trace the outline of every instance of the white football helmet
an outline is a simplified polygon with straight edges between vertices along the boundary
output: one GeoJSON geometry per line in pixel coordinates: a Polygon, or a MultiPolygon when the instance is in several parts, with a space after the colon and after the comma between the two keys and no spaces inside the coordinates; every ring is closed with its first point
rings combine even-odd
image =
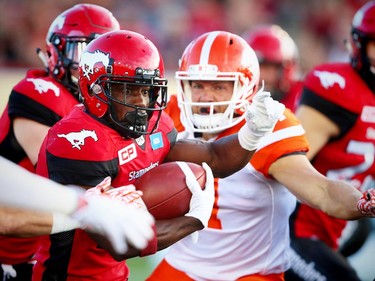
{"type": "Polygon", "coordinates": [[[189,44],[185,50],[179,63],[179,69],[176,73],[178,102],[181,110],[181,121],[186,129],[202,133],[217,133],[226,129],[234,126],[244,119],[243,113],[257,90],[259,81],[259,64],[255,53],[245,40],[239,36],[226,31],[214,31],[203,34],[189,44]],[[192,102],[191,81],[198,81],[234,81],[234,88],[232,96],[230,100],[218,102],[192,102]],[[193,106],[209,107],[207,114],[197,114],[192,111],[193,106]],[[227,107],[224,113],[214,113],[214,107],[219,105],[226,105],[227,107]]]}

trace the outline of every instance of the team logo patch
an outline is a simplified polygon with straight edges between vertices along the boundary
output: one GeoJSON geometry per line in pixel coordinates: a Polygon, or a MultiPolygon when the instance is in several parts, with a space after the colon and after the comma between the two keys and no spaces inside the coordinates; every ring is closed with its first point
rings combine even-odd
{"type": "Polygon", "coordinates": [[[98,138],[95,131],[93,130],[87,130],[83,129],[79,132],[73,132],[66,134],[58,134],[57,136],[60,138],[64,138],[68,140],[71,143],[72,147],[72,148],[76,148],[80,150],[81,150],[81,145],[82,147],[85,143],[85,139],[89,137],[96,141],[98,140],[98,138]]]}
{"type": "Polygon", "coordinates": [[[56,97],[60,96],[60,89],[54,84],[51,82],[43,80],[45,79],[35,78],[37,79],[31,78],[27,78],[29,79],[25,79],[29,82],[31,82],[34,84],[35,88],[35,90],[39,92],[40,94],[48,92],[48,90],[52,90],[54,93],[56,97]]]}
{"type": "Polygon", "coordinates": [[[327,89],[334,86],[336,84],[342,89],[346,88],[345,87],[346,82],[344,78],[345,77],[343,77],[337,73],[330,72],[326,71],[314,71],[313,74],[317,77],[318,77],[322,86],[326,89],[327,89]]]}
{"type": "Polygon", "coordinates": [[[162,136],[160,132],[150,135],[151,146],[153,150],[159,149],[163,147],[164,146],[162,136]]]}
{"type": "Polygon", "coordinates": [[[66,18],[66,16],[61,16],[61,15],[57,17],[56,17],[52,23],[48,33],[47,38],[51,38],[53,31],[54,33],[55,28],[58,28],[60,31],[64,26],[66,18]]]}
{"type": "Polygon", "coordinates": [[[92,53],[88,52],[85,52],[82,54],[79,66],[82,67],[83,73],[83,75],[89,79],[90,81],[90,76],[88,75],[92,75],[94,72],[94,68],[97,63],[102,63],[105,68],[107,68],[109,64],[109,59],[110,61],[109,54],[104,53],[99,50],[96,50],[96,51],[92,53]]]}
{"type": "Polygon", "coordinates": [[[136,147],[134,143],[133,143],[118,151],[119,164],[122,165],[128,162],[129,162],[137,157],[137,152],[136,147]]]}
{"type": "Polygon", "coordinates": [[[363,122],[374,123],[375,123],[375,107],[373,106],[364,106],[361,115],[361,119],[363,122]]]}

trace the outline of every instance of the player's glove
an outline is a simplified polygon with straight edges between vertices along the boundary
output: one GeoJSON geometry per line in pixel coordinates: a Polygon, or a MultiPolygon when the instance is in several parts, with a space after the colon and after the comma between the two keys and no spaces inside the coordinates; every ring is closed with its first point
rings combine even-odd
{"type": "MultiPolygon", "coordinates": [[[[154,219],[149,213],[142,208],[139,208],[138,204],[133,204],[134,200],[130,200],[131,204],[124,204],[125,201],[119,200],[114,200],[114,196],[104,196],[91,191],[86,193],[82,199],[84,203],[80,205],[77,210],[70,216],[80,222],[83,228],[106,236],[111,243],[115,251],[121,254],[127,252],[127,242],[139,249],[143,249],[148,245],[148,241],[152,239],[154,235],[153,224],[154,226],[154,219]]],[[[99,186],[94,188],[98,189],[110,186],[110,179],[106,178],[99,186]]]]}
{"type": "Polygon", "coordinates": [[[362,197],[358,200],[357,204],[357,208],[360,212],[366,216],[373,217],[375,217],[375,189],[371,188],[372,189],[369,189],[364,192],[362,197]]]}
{"type": "Polygon", "coordinates": [[[147,208],[142,198],[143,192],[139,190],[136,190],[135,186],[131,184],[129,185],[118,187],[111,187],[111,177],[106,177],[103,181],[96,186],[87,190],[85,196],[97,195],[101,195],[108,196],[118,201],[128,205],[132,205],[140,209],[147,210],[147,208]]]}
{"type": "Polygon", "coordinates": [[[214,202],[215,197],[214,196],[214,179],[212,171],[210,167],[205,163],[201,163],[206,172],[206,183],[204,191],[201,188],[193,173],[192,173],[190,169],[191,175],[186,175],[186,183],[189,189],[192,193],[192,197],[190,203],[190,207],[189,212],[185,215],[188,216],[195,217],[201,221],[204,227],[207,227],[209,218],[210,218],[214,202]]]}
{"type": "Polygon", "coordinates": [[[278,120],[282,120],[284,117],[283,113],[285,109],[285,106],[279,102],[275,100],[273,100],[269,92],[259,91],[253,98],[251,105],[247,109],[245,113],[246,124],[242,127],[238,133],[238,136],[240,144],[244,149],[251,151],[256,149],[261,138],[266,135],[272,132],[278,120]]]}

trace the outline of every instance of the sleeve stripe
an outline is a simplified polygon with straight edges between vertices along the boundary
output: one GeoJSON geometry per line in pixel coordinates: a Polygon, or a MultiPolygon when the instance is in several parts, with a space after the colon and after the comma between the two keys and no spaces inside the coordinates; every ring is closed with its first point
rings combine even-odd
{"type": "Polygon", "coordinates": [[[305,132],[302,126],[300,125],[295,125],[297,126],[286,127],[288,128],[281,129],[266,136],[260,141],[257,151],[271,144],[284,139],[297,136],[303,136],[305,132]]]}

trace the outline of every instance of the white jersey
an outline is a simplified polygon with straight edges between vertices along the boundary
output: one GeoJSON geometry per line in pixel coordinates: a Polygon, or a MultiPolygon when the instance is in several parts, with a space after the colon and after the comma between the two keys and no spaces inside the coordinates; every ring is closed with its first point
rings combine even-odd
{"type": "MultiPolygon", "coordinates": [[[[183,271],[195,280],[233,280],[251,274],[260,274],[265,275],[285,272],[289,265],[288,251],[289,243],[289,228],[288,223],[289,217],[296,205],[296,198],[283,186],[268,176],[268,169],[271,164],[284,154],[307,151],[307,143],[304,137],[304,131],[298,121],[288,109],[285,113],[287,118],[277,124],[273,133],[266,137],[249,163],[243,169],[228,177],[221,179],[215,179],[215,202],[213,211],[207,228],[199,232],[198,243],[194,243],[190,236],[183,239],[170,247],[165,257],[166,261],[178,270],[183,271]]],[[[232,129],[224,133],[227,135],[233,133],[232,129]]]]}

